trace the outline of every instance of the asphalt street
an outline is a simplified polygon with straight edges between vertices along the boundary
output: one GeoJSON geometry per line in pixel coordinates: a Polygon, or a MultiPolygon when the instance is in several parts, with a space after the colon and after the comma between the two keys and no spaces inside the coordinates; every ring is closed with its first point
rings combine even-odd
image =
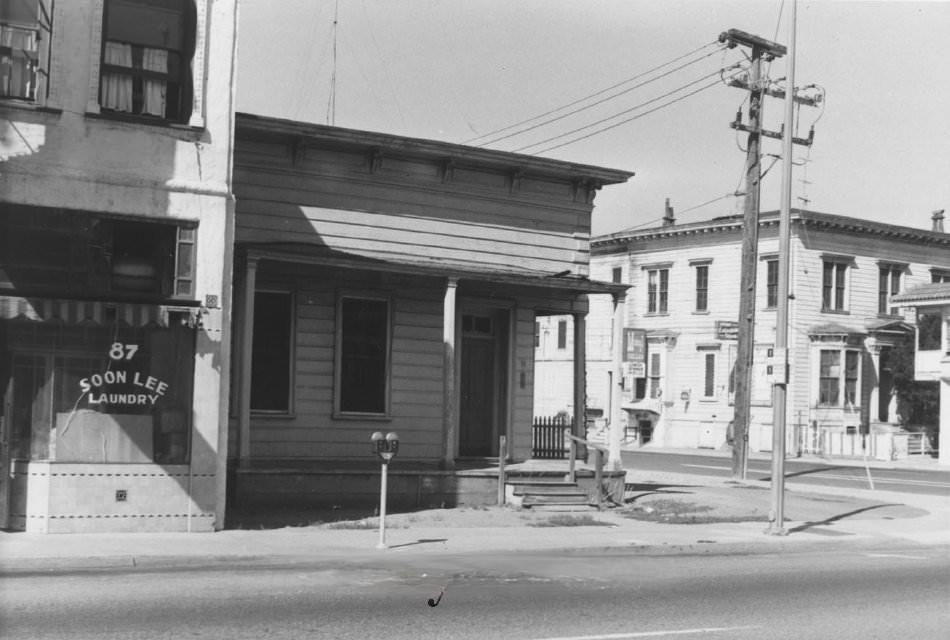
{"type": "Polygon", "coordinates": [[[127,569],[22,574],[4,577],[0,597],[3,637],[36,639],[246,638],[423,639],[516,638],[543,640],[618,640],[622,638],[802,639],[945,638],[950,624],[950,560],[945,547],[914,546],[756,554],[645,556],[624,551],[536,552],[369,558],[362,561],[316,562],[286,566],[236,565],[213,568],[127,569]]]}
{"type": "MultiPolygon", "coordinates": [[[[717,477],[732,477],[732,458],[720,456],[705,456],[692,454],[658,453],[643,451],[623,451],[622,456],[626,469],[658,471],[717,477]]],[[[785,465],[786,482],[846,488],[868,489],[867,471],[864,466],[814,462],[789,459],[785,465]]],[[[934,495],[950,496],[950,470],[893,468],[887,469],[871,467],[870,472],[875,488],[881,490],[934,495]]],[[[747,480],[769,483],[771,476],[771,464],[769,460],[749,459],[747,480]]]]}

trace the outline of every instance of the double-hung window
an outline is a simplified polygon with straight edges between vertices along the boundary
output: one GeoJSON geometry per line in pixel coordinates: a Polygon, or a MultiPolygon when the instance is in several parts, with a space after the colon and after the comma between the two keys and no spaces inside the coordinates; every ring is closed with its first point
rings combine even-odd
{"type": "Polygon", "coordinates": [[[49,50],[52,27],[52,0],[3,0],[0,4],[0,99],[13,99],[41,103],[47,86],[49,63],[49,50]]]}
{"type": "Polygon", "coordinates": [[[195,47],[195,11],[193,0],[105,0],[100,72],[99,103],[101,111],[133,115],[180,123],[188,123],[192,106],[191,61],[195,47]]]}
{"type": "Polygon", "coordinates": [[[842,407],[855,407],[859,404],[860,374],[860,354],[857,350],[839,349],[822,349],[819,353],[819,377],[818,402],[819,406],[842,407]]]}
{"type": "Polygon", "coordinates": [[[847,272],[849,261],[844,260],[827,259],[823,261],[822,284],[822,311],[842,312],[847,310],[847,272]]]}
{"type": "Polygon", "coordinates": [[[888,301],[890,297],[898,294],[900,290],[901,276],[904,270],[904,266],[892,264],[879,264],[878,310],[878,314],[896,315],[900,310],[896,307],[889,306],[888,301]]]}
{"type": "Polygon", "coordinates": [[[709,273],[709,265],[708,264],[699,264],[695,265],[695,283],[696,287],[695,294],[695,312],[708,312],[709,273]]]}
{"type": "Polygon", "coordinates": [[[669,268],[651,268],[647,270],[647,312],[651,314],[664,314],[668,312],[669,274],[669,268]]]}
{"type": "Polygon", "coordinates": [[[390,303],[387,298],[363,297],[352,295],[343,295],[339,300],[337,317],[336,406],[338,414],[385,416],[389,414],[390,392],[390,356],[391,324],[390,303]]]}
{"type": "Polygon", "coordinates": [[[777,308],[778,295],[779,263],[778,259],[766,259],[766,309],[773,309],[777,308]]]}
{"type": "Polygon", "coordinates": [[[931,283],[946,283],[950,282],[950,270],[944,270],[935,268],[931,268],[931,283]]]}

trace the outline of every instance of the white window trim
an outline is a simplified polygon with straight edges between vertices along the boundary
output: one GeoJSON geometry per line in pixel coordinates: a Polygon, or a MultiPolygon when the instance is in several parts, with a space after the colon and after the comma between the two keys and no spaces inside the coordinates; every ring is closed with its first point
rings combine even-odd
{"type": "MultiPolygon", "coordinates": [[[[821,264],[821,278],[820,282],[821,300],[821,313],[846,314],[850,312],[850,304],[851,282],[852,274],[854,267],[854,263],[853,259],[848,259],[831,256],[823,256],[821,264]],[[832,306],[825,306],[824,301],[824,273],[825,265],[830,263],[845,269],[843,303],[842,308],[836,308],[832,306]]],[[[833,275],[832,280],[832,294],[830,302],[834,303],[835,285],[835,279],[833,275]]]]}
{"type": "MultiPolygon", "coordinates": [[[[204,107],[204,92],[206,72],[205,55],[207,44],[207,17],[209,0],[187,0],[193,2],[196,10],[195,23],[195,42],[194,55],[191,62],[192,76],[192,93],[193,97],[191,115],[187,124],[168,123],[172,126],[186,126],[194,128],[205,128],[204,107]]],[[[89,78],[86,111],[91,114],[100,114],[99,94],[105,0],[93,0],[90,43],[89,78]]]]}
{"type": "Polygon", "coordinates": [[[813,408],[830,410],[837,409],[843,410],[850,409],[860,412],[861,408],[864,370],[863,353],[861,349],[853,346],[834,342],[819,343],[812,344],[811,351],[811,391],[812,399],[810,403],[813,408]],[[821,351],[837,351],[840,355],[838,382],[839,382],[839,398],[837,404],[820,404],[821,351]],[[857,354],[857,364],[858,364],[855,395],[856,403],[850,408],[846,402],[846,374],[847,352],[853,352],[857,354]]]}

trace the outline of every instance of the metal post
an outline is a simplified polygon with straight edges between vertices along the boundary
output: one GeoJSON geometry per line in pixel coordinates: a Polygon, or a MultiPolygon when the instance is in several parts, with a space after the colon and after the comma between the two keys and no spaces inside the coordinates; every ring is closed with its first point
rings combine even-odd
{"type": "Polygon", "coordinates": [[[785,116],[783,143],[783,159],[782,198],[779,223],[779,260],[775,352],[776,357],[772,367],[776,372],[776,382],[773,387],[773,431],[771,480],[772,502],[767,533],[773,535],[787,535],[784,525],[784,487],[787,387],[789,370],[788,363],[788,322],[790,255],[791,184],[792,180],[795,90],[795,52],[797,1],[793,0],[789,18],[788,70],[786,75],[785,116]]]}
{"type": "Polygon", "coordinates": [[[384,461],[381,466],[381,484],[380,507],[379,521],[380,525],[379,532],[379,541],[377,545],[378,550],[387,548],[385,533],[386,502],[387,498],[387,482],[388,462],[384,461]]]}
{"type": "Polygon", "coordinates": [[[499,507],[505,504],[505,473],[506,475],[505,469],[507,453],[507,444],[505,435],[501,435],[499,438],[499,463],[498,484],[497,503],[499,507]]]}

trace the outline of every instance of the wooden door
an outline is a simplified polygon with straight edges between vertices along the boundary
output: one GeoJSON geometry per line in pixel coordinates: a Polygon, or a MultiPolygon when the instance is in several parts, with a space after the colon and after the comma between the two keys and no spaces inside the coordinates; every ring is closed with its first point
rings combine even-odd
{"type": "Polygon", "coordinates": [[[495,450],[494,443],[496,405],[495,388],[495,344],[491,336],[471,335],[464,335],[462,339],[460,390],[461,390],[459,455],[463,457],[492,456],[495,450]]]}

